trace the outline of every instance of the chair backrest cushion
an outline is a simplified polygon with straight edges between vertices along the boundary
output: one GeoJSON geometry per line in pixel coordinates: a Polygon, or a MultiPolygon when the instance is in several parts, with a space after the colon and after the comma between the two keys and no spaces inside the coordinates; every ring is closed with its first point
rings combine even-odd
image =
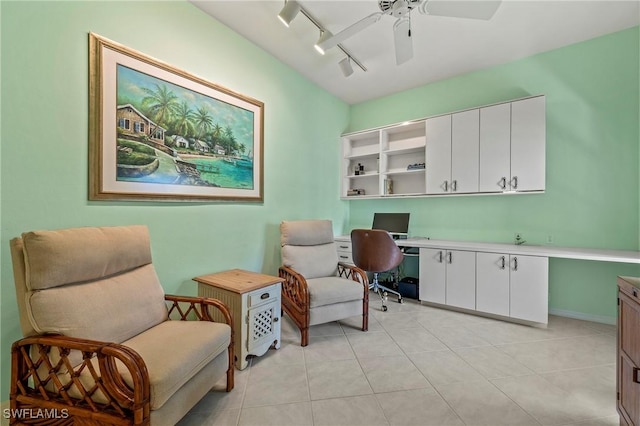
{"type": "Polygon", "coordinates": [[[97,279],[130,270],[151,263],[151,255],[148,231],[145,226],[125,226],[121,227],[93,227],[77,228],[49,231],[39,231],[23,233],[22,237],[24,248],[26,271],[26,285],[29,290],[37,290],[97,279]]]}
{"type": "Polygon", "coordinates": [[[283,265],[293,269],[308,279],[331,276],[335,275],[337,271],[338,257],[333,235],[333,228],[330,220],[307,220],[305,221],[283,221],[280,226],[281,234],[281,252],[283,265]]]}
{"type": "Polygon", "coordinates": [[[21,239],[12,240],[12,252],[17,296],[19,300],[18,305],[21,310],[21,324],[24,335],[56,333],[74,337],[120,343],[165,320],[167,316],[164,293],[152,264],[148,231],[145,226],[128,226],[124,227],[78,228],[53,231],[39,231],[24,233],[21,239]]]}

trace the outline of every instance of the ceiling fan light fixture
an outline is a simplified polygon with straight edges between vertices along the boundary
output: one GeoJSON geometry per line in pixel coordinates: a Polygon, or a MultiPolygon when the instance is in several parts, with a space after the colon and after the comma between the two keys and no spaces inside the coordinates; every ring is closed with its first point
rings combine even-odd
{"type": "Polygon", "coordinates": [[[340,69],[345,77],[349,77],[353,72],[353,68],[351,64],[350,58],[351,57],[347,56],[340,61],[339,60],[339,65],[340,69]]]}
{"type": "Polygon", "coordinates": [[[321,30],[319,38],[314,47],[320,54],[324,55],[326,50],[330,48],[335,46],[335,44],[331,44],[327,43],[333,36],[333,34],[327,30],[321,30]]]}
{"type": "Polygon", "coordinates": [[[291,22],[292,22],[300,11],[300,6],[296,0],[287,0],[284,6],[278,15],[278,17],[283,24],[287,27],[289,27],[291,22]]]}

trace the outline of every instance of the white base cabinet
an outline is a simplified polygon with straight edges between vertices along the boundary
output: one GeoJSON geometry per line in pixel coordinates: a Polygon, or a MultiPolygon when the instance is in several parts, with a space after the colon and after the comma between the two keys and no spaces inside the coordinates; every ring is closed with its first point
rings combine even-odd
{"type": "Polygon", "coordinates": [[[420,300],[427,302],[460,308],[531,322],[547,324],[548,320],[548,257],[513,255],[506,253],[495,253],[425,248],[420,248],[420,300]]]}
{"type": "Polygon", "coordinates": [[[544,257],[524,256],[511,256],[510,283],[510,317],[534,322],[545,323],[548,321],[548,258],[544,257]]]}
{"type": "Polygon", "coordinates": [[[420,249],[420,299],[426,301],[468,309],[475,309],[475,252],[451,250],[427,249],[420,249]]]}
{"type": "Polygon", "coordinates": [[[510,317],[518,319],[546,324],[548,316],[548,258],[544,257],[515,255],[478,252],[476,256],[477,265],[476,272],[476,311],[510,317]]]}

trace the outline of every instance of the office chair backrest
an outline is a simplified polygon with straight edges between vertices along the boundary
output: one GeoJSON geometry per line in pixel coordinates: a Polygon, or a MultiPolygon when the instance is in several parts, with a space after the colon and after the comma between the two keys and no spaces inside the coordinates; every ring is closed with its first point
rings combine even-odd
{"type": "Polygon", "coordinates": [[[366,271],[373,272],[381,272],[391,270],[400,264],[403,260],[403,255],[399,248],[389,233],[385,230],[369,229],[355,229],[351,232],[352,250],[353,260],[356,266],[366,271]]]}

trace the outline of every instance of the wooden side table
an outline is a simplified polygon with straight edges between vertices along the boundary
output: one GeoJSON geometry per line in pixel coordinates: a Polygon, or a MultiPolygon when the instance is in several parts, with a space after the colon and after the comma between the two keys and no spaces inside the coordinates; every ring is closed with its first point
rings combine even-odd
{"type": "Polygon", "coordinates": [[[221,300],[229,307],[233,318],[235,340],[234,349],[237,369],[243,370],[248,364],[247,355],[261,356],[271,347],[280,348],[281,283],[283,278],[237,269],[216,273],[197,277],[192,280],[198,282],[198,295],[202,297],[209,297],[221,300]]]}

